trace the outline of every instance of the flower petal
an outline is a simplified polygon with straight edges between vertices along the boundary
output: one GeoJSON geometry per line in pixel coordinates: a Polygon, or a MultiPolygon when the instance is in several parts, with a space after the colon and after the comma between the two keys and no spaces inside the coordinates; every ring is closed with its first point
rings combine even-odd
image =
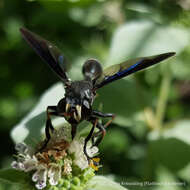
{"type": "Polygon", "coordinates": [[[57,185],[59,180],[61,177],[61,166],[60,166],[56,164],[52,164],[48,172],[49,182],[51,185],[57,185]]]}
{"type": "Polygon", "coordinates": [[[97,154],[99,149],[97,148],[99,147],[93,146],[91,149],[91,146],[87,146],[87,150],[86,150],[88,155],[91,157],[92,157],[96,154],[97,154]]]}
{"type": "Polygon", "coordinates": [[[24,170],[24,164],[20,162],[14,161],[11,163],[12,168],[19,170],[24,170]]]}
{"type": "Polygon", "coordinates": [[[40,180],[42,181],[38,181],[35,186],[36,186],[37,189],[42,189],[46,187],[46,181],[40,180]]]}
{"type": "Polygon", "coordinates": [[[72,170],[71,163],[72,165],[72,161],[71,160],[66,158],[65,160],[64,158],[64,174],[68,175],[71,174],[72,170]]]}
{"type": "Polygon", "coordinates": [[[26,172],[36,169],[38,162],[38,161],[34,155],[31,159],[27,159],[23,164],[24,166],[24,171],[26,172]]]}
{"type": "Polygon", "coordinates": [[[40,182],[38,183],[46,182],[47,178],[47,168],[45,166],[41,165],[39,165],[37,171],[33,174],[32,179],[33,182],[40,182]]]}
{"type": "Polygon", "coordinates": [[[15,145],[15,149],[19,152],[18,153],[25,155],[27,154],[28,150],[28,146],[24,143],[19,143],[15,145]]]}

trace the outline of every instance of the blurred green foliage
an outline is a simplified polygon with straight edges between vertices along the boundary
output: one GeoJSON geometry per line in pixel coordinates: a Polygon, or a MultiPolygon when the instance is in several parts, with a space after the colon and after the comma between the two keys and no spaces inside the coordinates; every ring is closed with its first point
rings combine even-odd
{"type": "MultiPolygon", "coordinates": [[[[118,182],[139,181],[166,181],[183,182],[185,186],[166,186],[165,189],[190,189],[190,168],[189,164],[190,158],[190,66],[190,5],[189,0],[127,0],[61,0],[57,1],[43,0],[13,0],[0,0],[0,7],[0,79],[1,91],[0,95],[1,147],[0,159],[2,167],[6,167],[14,148],[9,135],[11,128],[34,106],[42,92],[56,82],[58,79],[25,42],[21,38],[19,27],[24,26],[47,39],[54,42],[64,53],[73,64],[69,74],[74,79],[81,79],[81,67],[85,59],[91,57],[99,59],[104,66],[118,63],[123,60],[139,56],[146,56],[176,50],[177,56],[166,63],[136,74],[132,77],[115,82],[100,90],[95,106],[99,107],[103,102],[103,111],[112,112],[118,116],[108,130],[104,142],[100,145],[103,167],[98,173],[106,175],[111,174],[118,182]]],[[[128,189],[147,189],[147,187],[134,186],[130,185],[128,189]]],[[[152,189],[160,189],[164,186],[151,186],[152,189]]]]}

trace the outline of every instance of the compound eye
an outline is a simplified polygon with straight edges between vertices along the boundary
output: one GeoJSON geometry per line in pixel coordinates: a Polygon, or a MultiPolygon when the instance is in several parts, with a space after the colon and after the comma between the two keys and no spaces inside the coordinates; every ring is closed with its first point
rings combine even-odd
{"type": "Polygon", "coordinates": [[[102,68],[100,64],[97,60],[93,59],[88,59],[84,64],[82,70],[83,74],[86,78],[90,78],[92,80],[96,79],[101,76],[102,72],[102,68]]]}

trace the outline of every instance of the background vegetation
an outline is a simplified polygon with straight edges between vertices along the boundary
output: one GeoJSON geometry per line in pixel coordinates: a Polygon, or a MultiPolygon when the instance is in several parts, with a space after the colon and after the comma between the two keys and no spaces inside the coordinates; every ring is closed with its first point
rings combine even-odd
{"type": "MultiPolygon", "coordinates": [[[[23,1],[0,0],[0,7],[0,84],[1,88],[0,99],[0,119],[1,123],[0,132],[1,145],[0,162],[2,168],[8,167],[15,148],[10,137],[10,131],[34,106],[43,92],[59,80],[22,39],[18,28],[24,26],[56,44],[60,47],[69,60],[73,64],[70,73],[71,79],[81,79],[81,66],[86,58],[93,57],[99,59],[104,66],[119,63],[127,59],[139,56],[147,56],[175,50],[177,55],[166,62],[109,85],[100,90],[95,106],[104,111],[116,113],[117,117],[107,131],[107,135],[100,147],[103,167],[99,170],[99,174],[109,175],[122,184],[130,181],[139,182],[143,181],[170,182],[181,182],[182,185],[165,186],[166,189],[190,189],[190,112],[190,42],[190,5],[189,0],[127,0],[61,0],[57,1],[33,0],[23,1]]],[[[148,189],[137,185],[125,186],[131,189],[148,189]]],[[[160,189],[164,186],[152,186],[151,189],[160,189]]]]}

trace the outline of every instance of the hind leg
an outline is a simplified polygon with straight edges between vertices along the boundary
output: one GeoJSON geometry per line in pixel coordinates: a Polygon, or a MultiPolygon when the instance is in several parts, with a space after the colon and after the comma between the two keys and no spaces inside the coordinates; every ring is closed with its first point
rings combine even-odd
{"type": "Polygon", "coordinates": [[[115,115],[111,113],[104,113],[97,111],[94,110],[92,115],[95,117],[103,117],[101,118],[111,117],[111,121],[110,119],[104,126],[100,123],[98,121],[97,127],[99,130],[99,131],[93,134],[92,137],[92,146],[98,146],[103,139],[106,133],[106,129],[111,123],[114,119],[115,117],[115,115]],[[101,137],[99,137],[95,142],[95,138],[101,135],[101,137]]]}
{"type": "Polygon", "coordinates": [[[92,157],[88,155],[87,150],[87,144],[88,142],[91,138],[94,132],[94,130],[97,124],[98,120],[98,118],[94,118],[96,119],[92,118],[94,119],[90,121],[93,125],[88,135],[85,139],[83,150],[85,155],[86,155],[86,156],[89,161],[91,158],[92,157]]]}
{"type": "Polygon", "coordinates": [[[92,148],[94,146],[98,146],[101,142],[106,134],[106,130],[102,124],[98,122],[96,127],[100,130],[96,133],[92,135],[92,148]],[[97,138],[95,141],[96,136],[97,138]]]}

